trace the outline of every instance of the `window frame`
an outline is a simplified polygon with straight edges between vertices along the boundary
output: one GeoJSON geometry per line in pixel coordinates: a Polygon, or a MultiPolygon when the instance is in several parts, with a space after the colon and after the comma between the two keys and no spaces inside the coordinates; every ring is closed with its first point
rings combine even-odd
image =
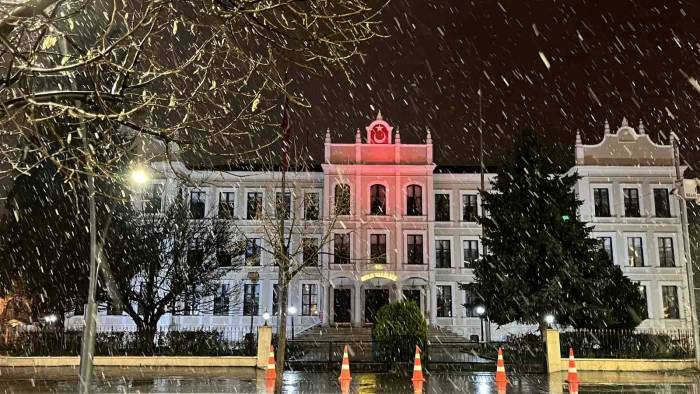
{"type": "Polygon", "coordinates": [[[319,316],[320,312],[319,310],[320,300],[320,287],[318,283],[314,282],[303,281],[300,283],[301,305],[300,316],[319,316]],[[315,292],[310,292],[306,295],[304,291],[307,286],[310,290],[311,288],[315,290],[315,292]],[[307,310],[305,307],[307,306],[307,296],[309,301],[307,310]],[[315,299],[315,303],[311,302],[315,299]],[[315,309],[311,307],[315,305],[315,309]]]}
{"type": "Polygon", "coordinates": [[[262,266],[263,242],[263,237],[253,234],[250,236],[245,238],[246,243],[245,248],[243,255],[243,265],[246,267],[257,267],[262,266]],[[249,260],[256,254],[251,254],[250,257],[248,253],[249,247],[249,242],[252,241],[257,245],[257,264],[249,264],[249,260]],[[260,242],[255,242],[256,239],[260,242]]]}
{"type": "Polygon", "coordinates": [[[385,182],[380,182],[372,181],[369,185],[368,191],[369,193],[368,199],[369,203],[369,208],[368,215],[373,216],[389,216],[389,189],[385,182]],[[373,188],[377,187],[377,190],[381,192],[382,188],[384,193],[383,210],[381,213],[375,213],[374,211],[373,188]]]}
{"type": "Polygon", "coordinates": [[[658,233],[654,235],[656,254],[656,260],[658,263],[658,267],[663,268],[678,268],[678,253],[676,234],[672,233],[658,233]],[[661,239],[670,239],[671,243],[671,253],[672,261],[673,265],[662,265],[661,252],[661,239]]]}
{"type": "Polygon", "coordinates": [[[436,283],[435,288],[435,302],[436,308],[435,312],[436,314],[436,318],[454,318],[454,293],[453,295],[454,287],[451,283],[436,283]],[[440,301],[440,295],[445,294],[444,289],[445,287],[449,287],[449,312],[447,316],[441,316],[440,313],[441,309],[444,307],[440,301]]]}
{"type": "Polygon", "coordinates": [[[647,242],[645,234],[641,233],[624,233],[625,259],[625,266],[632,268],[641,268],[649,266],[647,256],[649,256],[647,248],[647,242]],[[642,265],[636,265],[630,264],[630,255],[629,240],[633,238],[637,238],[641,239],[642,265]]]}
{"type": "Polygon", "coordinates": [[[389,237],[389,231],[370,231],[368,234],[368,243],[369,259],[370,257],[369,263],[372,264],[386,265],[389,264],[389,255],[388,251],[389,237]],[[373,253],[373,247],[372,238],[376,236],[377,237],[384,237],[384,253],[383,251],[384,262],[378,262],[374,260],[375,257],[373,253]]]}
{"type": "Polygon", "coordinates": [[[666,186],[662,185],[651,185],[652,192],[651,193],[653,201],[654,213],[654,217],[663,218],[670,218],[674,217],[673,214],[673,208],[671,196],[673,190],[666,186]],[[658,190],[664,190],[666,194],[666,200],[668,212],[668,216],[660,216],[658,213],[657,199],[656,192],[658,190]]]}
{"type": "Polygon", "coordinates": [[[680,320],[684,318],[682,304],[681,299],[680,284],[672,282],[659,282],[659,289],[661,312],[661,318],[665,320],[680,320]],[[675,288],[675,297],[677,313],[677,317],[667,317],[665,297],[664,292],[664,288],[675,288]]]}
{"type": "Polygon", "coordinates": [[[639,184],[621,184],[620,186],[622,201],[621,200],[622,213],[624,217],[629,218],[639,218],[643,217],[643,213],[645,212],[645,208],[643,199],[642,186],[639,184]],[[637,195],[639,215],[635,216],[631,216],[627,215],[627,205],[625,204],[626,198],[625,190],[629,190],[627,189],[636,190],[637,195]]]}
{"type": "Polygon", "coordinates": [[[480,216],[481,199],[478,191],[460,191],[460,222],[467,223],[477,223],[480,216]],[[465,220],[465,212],[466,214],[465,205],[465,196],[475,196],[475,207],[474,220],[465,220]]]}
{"type": "Polygon", "coordinates": [[[188,188],[188,197],[187,204],[188,202],[189,219],[202,219],[207,218],[207,207],[208,203],[207,202],[209,195],[209,190],[205,188],[188,188]],[[200,195],[204,195],[204,199],[197,200],[203,204],[202,211],[202,217],[197,217],[193,214],[192,199],[194,193],[200,195]]]}
{"type": "Polygon", "coordinates": [[[230,295],[231,297],[230,290],[231,284],[227,282],[222,282],[217,289],[217,294],[214,295],[212,303],[212,316],[228,316],[231,311],[230,295]],[[217,310],[217,300],[223,299],[221,298],[225,299],[225,311],[217,310]],[[219,293],[219,289],[222,291],[219,293]]]}
{"type": "Polygon", "coordinates": [[[262,285],[260,282],[256,283],[253,283],[249,281],[244,281],[243,295],[242,316],[250,317],[251,316],[259,316],[260,308],[260,297],[262,290],[262,285]],[[249,305],[247,302],[247,297],[249,286],[253,286],[254,291],[252,295],[256,296],[255,309],[252,311],[246,309],[247,305],[249,305]],[[253,312],[249,313],[246,312],[253,312]]]}
{"type": "Polygon", "coordinates": [[[316,267],[321,266],[321,239],[319,236],[311,235],[306,235],[301,238],[301,262],[304,266],[311,267],[316,267]],[[305,252],[306,250],[307,240],[314,240],[316,245],[316,263],[314,264],[306,265],[306,261],[307,257],[305,252]]]}
{"type": "Polygon", "coordinates": [[[434,191],[433,195],[434,209],[434,221],[442,223],[451,222],[452,200],[451,195],[453,194],[449,191],[434,191]],[[447,220],[438,219],[438,212],[440,211],[438,207],[437,195],[443,195],[447,196],[447,220]]]}
{"type": "MultiPolygon", "coordinates": [[[[333,211],[336,216],[351,216],[353,213],[353,206],[352,201],[353,189],[351,183],[338,181],[333,184],[333,211]],[[347,205],[347,213],[344,209],[340,214],[338,211],[338,188],[340,187],[346,189],[348,194],[347,205]]],[[[345,208],[345,206],[342,207],[345,208]]]]}
{"type": "Polygon", "coordinates": [[[322,200],[321,196],[322,194],[319,189],[307,189],[303,191],[303,216],[305,220],[321,220],[322,216],[322,200]],[[316,195],[317,199],[316,204],[317,204],[316,209],[316,218],[309,218],[307,214],[308,213],[307,208],[307,195],[316,195]]]}
{"type": "Polygon", "coordinates": [[[452,247],[453,241],[452,237],[435,237],[435,248],[434,246],[435,252],[435,269],[448,269],[452,268],[453,254],[453,249],[452,247]],[[440,260],[438,256],[438,244],[441,242],[449,242],[449,252],[447,256],[449,261],[448,260],[449,265],[445,267],[446,266],[439,266],[440,260]]]}
{"type": "Polygon", "coordinates": [[[237,204],[238,206],[236,199],[238,196],[237,190],[230,188],[221,188],[217,189],[218,194],[217,199],[217,208],[216,217],[219,219],[228,220],[232,220],[237,218],[236,212],[237,204]],[[233,202],[233,208],[230,212],[230,217],[224,219],[221,215],[222,200],[223,194],[233,194],[233,201],[226,201],[227,205],[233,202]]]}
{"type": "Polygon", "coordinates": [[[611,187],[607,185],[591,185],[592,192],[593,212],[593,216],[597,218],[608,218],[614,216],[613,209],[611,187]],[[607,193],[607,215],[602,215],[597,212],[597,204],[596,191],[603,190],[607,193]]]}
{"type": "Polygon", "coordinates": [[[258,188],[251,189],[245,189],[245,220],[261,220],[261,217],[264,215],[265,193],[264,189],[258,188]],[[250,195],[253,194],[260,195],[258,204],[259,206],[258,210],[260,217],[256,218],[256,217],[250,215],[250,200],[251,202],[250,195]]]}
{"type": "Polygon", "coordinates": [[[345,265],[352,264],[353,260],[353,249],[352,245],[353,239],[351,232],[346,231],[342,232],[333,232],[333,238],[331,243],[331,247],[333,259],[332,264],[345,265]],[[337,262],[336,251],[336,236],[348,236],[348,251],[347,262],[339,263],[337,262]]]}
{"type": "Polygon", "coordinates": [[[141,209],[143,213],[148,214],[156,214],[164,212],[164,205],[166,193],[166,186],[165,182],[153,181],[146,185],[141,191],[141,209]],[[156,187],[160,189],[160,194],[158,198],[161,201],[157,209],[152,210],[146,208],[152,206],[151,203],[155,199],[153,191],[156,187]]]}
{"type": "Polygon", "coordinates": [[[616,233],[608,232],[595,232],[591,233],[591,237],[598,241],[602,238],[609,238],[611,241],[611,253],[612,253],[610,257],[611,261],[614,265],[619,265],[617,257],[616,248],[617,243],[616,240],[616,233]]]}
{"type": "MultiPolygon", "coordinates": [[[[406,185],[404,189],[406,194],[404,203],[405,205],[405,216],[417,217],[424,216],[426,215],[424,192],[425,188],[423,184],[415,182],[406,185]],[[411,204],[409,204],[409,199],[415,199],[418,198],[418,212],[411,212],[411,204]],[[418,188],[419,192],[419,196],[409,196],[409,190],[412,190],[415,195],[415,188],[418,188]]],[[[415,200],[413,205],[415,208],[415,200]]]]}
{"type": "Polygon", "coordinates": [[[404,265],[413,266],[422,266],[426,264],[427,260],[426,251],[426,244],[427,238],[424,232],[414,232],[406,232],[404,235],[404,265]],[[421,262],[419,263],[413,263],[409,262],[409,256],[411,255],[409,249],[409,236],[414,237],[421,236],[421,249],[422,247],[421,262]]]}

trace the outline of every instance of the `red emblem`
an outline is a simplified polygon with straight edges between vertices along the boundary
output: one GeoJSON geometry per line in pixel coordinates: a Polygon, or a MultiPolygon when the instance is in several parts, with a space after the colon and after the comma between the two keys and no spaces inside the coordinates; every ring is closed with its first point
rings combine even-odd
{"type": "Polygon", "coordinates": [[[376,124],[372,129],[370,134],[371,136],[371,143],[376,144],[389,144],[389,134],[386,128],[383,124],[376,124]]]}

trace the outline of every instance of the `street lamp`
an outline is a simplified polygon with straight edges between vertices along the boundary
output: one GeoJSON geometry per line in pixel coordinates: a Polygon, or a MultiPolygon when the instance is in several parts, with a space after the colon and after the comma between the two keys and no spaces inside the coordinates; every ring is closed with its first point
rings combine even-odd
{"type": "Polygon", "coordinates": [[[484,318],[483,315],[485,314],[486,310],[484,306],[480,305],[475,308],[476,315],[477,314],[478,315],[480,319],[481,339],[481,340],[485,342],[484,322],[484,318]]]}
{"type": "Polygon", "coordinates": [[[49,314],[51,315],[44,316],[44,318],[45,322],[50,323],[55,323],[57,320],[57,316],[54,314],[49,314]]]}
{"type": "Polygon", "coordinates": [[[291,318],[292,336],[293,341],[295,337],[294,330],[294,315],[295,315],[297,311],[296,307],[292,306],[291,305],[288,309],[288,312],[291,318]]]}
{"type": "Polygon", "coordinates": [[[544,316],[544,320],[550,329],[555,320],[555,318],[552,314],[548,314],[544,316]]]}
{"type": "Polygon", "coordinates": [[[264,326],[268,326],[268,321],[270,318],[270,313],[266,310],[262,315],[262,316],[264,320],[264,326]]]}
{"type": "Polygon", "coordinates": [[[142,185],[147,183],[150,177],[148,172],[144,167],[138,166],[131,169],[129,173],[129,178],[132,183],[136,185],[142,185]]]}

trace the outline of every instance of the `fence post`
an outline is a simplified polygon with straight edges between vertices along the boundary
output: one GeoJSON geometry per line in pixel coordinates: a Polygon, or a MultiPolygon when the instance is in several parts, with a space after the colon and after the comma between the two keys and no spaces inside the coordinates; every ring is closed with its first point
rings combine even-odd
{"type": "Polygon", "coordinates": [[[332,360],[332,355],[333,343],[334,342],[330,341],[328,343],[328,360],[327,369],[329,372],[332,371],[333,367],[332,360]]]}
{"type": "Polygon", "coordinates": [[[547,369],[549,373],[557,372],[561,371],[561,355],[560,342],[559,331],[552,329],[546,329],[546,347],[547,369]]]}
{"type": "Polygon", "coordinates": [[[257,362],[257,367],[261,369],[265,369],[267,367],[270,348],[272,341],[272,327],[268,326],[262,326],[258,328],[257,362]]]}

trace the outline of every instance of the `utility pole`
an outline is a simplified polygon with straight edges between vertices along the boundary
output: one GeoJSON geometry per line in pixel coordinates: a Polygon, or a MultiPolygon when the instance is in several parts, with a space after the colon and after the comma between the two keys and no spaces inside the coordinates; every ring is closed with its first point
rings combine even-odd
{"type": "MultiPolygon", "coordinates": [[[[696,368],[700,368],[700,333],[698,325],[697,309],[696,304],[692,261],[690,253],[690,245],[687,214],[687,202],[682,193],[678,193],[680,204],[681,223],[684,248],[684,265],[687,277],[690,308],[691,324],[691,328],[693,332],[693,341],[695,356],[695,364],[696,368]]],[[[675,169],[676,181],[676,188],[681,188],[683,183],[683,175],[680,168],[680,159],[678,141],[678,136],[672,133],[671,137],[673,152],[673,161],[675,169]]]]}

